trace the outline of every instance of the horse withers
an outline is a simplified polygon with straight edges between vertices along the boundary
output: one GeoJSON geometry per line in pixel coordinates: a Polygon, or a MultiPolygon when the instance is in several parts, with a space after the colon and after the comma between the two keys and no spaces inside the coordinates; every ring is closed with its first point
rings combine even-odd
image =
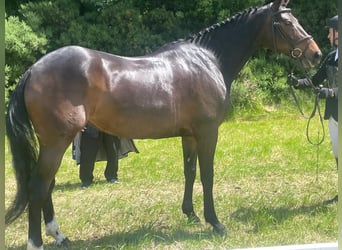
{"type": "Polygon", "coordinates": [[[55,217],[51,195],[55,182],[55,176],[66,150],[77,133],[88,123],[109,134],[136,139],[153,138],[182,137],[185,183],[182,211],[193,221],[200,221],[193,208],[192,196],[198,158],[204,201],[204,219],[213,226],[214,232],[225,233],[225,227],[219,221],[215,211],[213,197],[213,166],[219,126],[224,120],[230,101],[230,88],[233,80],[247,61],[256,50],[263,48],[286,54],[306,67],[317,65],[322,55],[317,45],[298,22],[287,6],[288,1],[274,0],[274,2],[257,8],[251,8],[185,39],[165,45],[153,53],[139,57],[126,57],[114,55],[77,46],[67,46],[47,54],[29,68],[24,74],[12,95],[8,107],[6,121],[7,135],[11,150],[17,183],[17,191],[14,202],[6,214],[6,224],[12,223],[28,206],[29,229],[28,234],[28,249],[44,249],[41,234],[41,220],[43,215],[47,233],[55,238],[57,244],[67,245],[67,238],[60,230],[55,217]]]}

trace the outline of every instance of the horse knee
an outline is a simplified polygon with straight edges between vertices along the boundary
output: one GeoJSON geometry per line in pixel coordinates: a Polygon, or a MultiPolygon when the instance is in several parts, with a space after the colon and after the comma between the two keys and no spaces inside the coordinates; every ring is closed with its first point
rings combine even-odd
{"type": "Polygon", "coordinates": [[[187,180],[189,181],[194,182],[196,175],[196,163],[192,162],[185,162],[184,165],[184,175],[186,179],[187,180]]]}

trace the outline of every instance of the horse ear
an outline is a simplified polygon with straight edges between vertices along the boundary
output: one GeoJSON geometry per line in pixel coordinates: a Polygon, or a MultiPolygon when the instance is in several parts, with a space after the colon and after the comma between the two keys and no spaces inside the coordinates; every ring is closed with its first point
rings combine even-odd
{"type": "Polygon", "coordinates": [[[285,7],[286,7],[290,0],[275,0],[272,5],[272,10],[275,11],[279,10],[280,6],[285,7]]]}
{"type": "Polygon", "coordinates": [[[288,4],[290,0],[283,0],[281,4],[281,6],[286,7],[288,4]]]}

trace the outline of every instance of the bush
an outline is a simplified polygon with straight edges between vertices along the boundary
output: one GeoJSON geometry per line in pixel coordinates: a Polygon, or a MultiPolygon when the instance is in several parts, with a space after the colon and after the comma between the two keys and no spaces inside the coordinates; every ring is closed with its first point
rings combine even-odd
{"type": "Polygon", "coordinates": [[[16,17],[11,16],[5,19],[5,55],[6,59],[5,72],[5,76],[6,104],[10,92],[11,92],[16,85],[20,77],[33,62],[37,60],[35,59],[46,52],[46,47],[47,41],[45,36],[34,33],[30,27],[22,21],[21,21],[16,17]]]}
{"type": "MultiPolygon", "coordinates": [[[[10,91],[28,66],[46,52],[54,50],[65,45],[75,44],[115,54],[130,56],[142,55],[152,51],[164,44],[187,36],[237,13],[251,6],[259,6],[271,1],[257,0],[202,0],[198,1],[170,0],[159,1],[151,0],[127,0],[123,1],[111,0],[58,0],[54,1],[36,0],[15,0],[6,5],[6,10],[12,15],[19,15],[22,21],[16,17],[6,18],[6,91],[10,91]]],[[[289,98],[289,92],[286,85],[286,75],[291,72],[291,64],[289,58],[261,52],[242,69],[232,88],[232,103],[234,108],[244,110],[248,109],[261,110],[263,105],[277,105],[289,98]]],[[[310,4],[299,1],[291,1],[289,6],[307,31],[312,34],[324,53],[331,49],[326,38],[328,32],[323,28],[328,19],[337,13],[337,1],[326,2],[319,0],[312,0],[310,4]]]]}

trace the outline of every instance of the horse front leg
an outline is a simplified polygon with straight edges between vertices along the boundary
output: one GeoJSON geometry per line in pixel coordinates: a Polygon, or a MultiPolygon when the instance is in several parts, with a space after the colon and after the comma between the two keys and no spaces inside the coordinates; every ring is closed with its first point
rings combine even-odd
{"type": "Polygon", "coordinates": [[[57,222],[55,218],[55,216],[52,199],[51,194],[55,184],[55,179],[54,179],[50,186],[48,197],[43,207],[43,212],[46,231],[46,235],[51,236],[55,239],[55,242],[57,246],[61,246],[64,248],[68,248],[69,241],[60,230],[57,222]]]}
{"type": "Polygon", "coordinates": [[[217,142],[218,133],[218,129],[206,129],[201,135],[198,139],[198,156],[199,160],[201,181],[203,189],[204,203],[204,214],[205,220],[213,226],[213,230],[218,233],[222,235],[226,233],[225,226],[219,222],[215,211],[213,197],[213,191],[214,167],[213,169],[215,151],[217,142]]]}
{"type": "Polygon", "coordinates": [[[196,145],[196,141],[191,137],[182,137],[183,156],[184,166],[185,186],[182,206],[182,210],[184,214],[188,217],[189,222],[193,222],[198,223],[201,221],[194,211],[193,202],[193,187],[196,175],[197,150],[196,145]]]}

